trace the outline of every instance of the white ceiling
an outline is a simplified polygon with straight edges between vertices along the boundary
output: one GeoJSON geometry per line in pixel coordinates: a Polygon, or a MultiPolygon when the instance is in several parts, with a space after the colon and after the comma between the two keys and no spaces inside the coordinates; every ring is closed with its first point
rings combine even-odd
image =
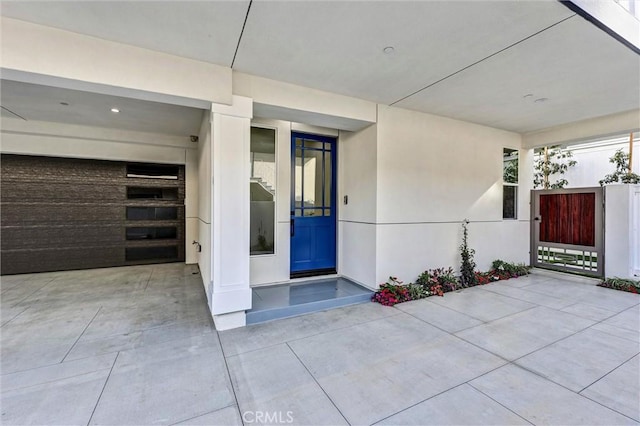
{"type": "Polygon", "coordinates": [[[571,11],[556,2],[529,2],[523,7],[522,2],[419,1],[398,3],[393,1],[350,2],[301,1],[297,2],[253,2],[233,69],[253,74],[258,70],[262,76],[326,90],[387,104],[391,103],[552,24],[572,15],[571,11]],[[394,46],[395,52],[389,55],[382,51],[387,46],[394,46]]]}
{"type": "Polygon", "coordinates": [[[525,132],[640,107],[640,60],[638,55],[554,0],[534,1],[260,1],[120,1],[85,1],[27,2],[2,1],[1,13],[6,16],[227,66],[242,72],[415,110],[438,114],[520,132],[525,132]],[[522,97],[527,93],[550,99],[541,104],[522,97]],[[393,54],[382,53],[386,45],[396,48],[393,54]]]}
{"type": "Polygon", "coordinates": [[[0,102],[3,117],[101,127],[183,136],[198,135],[201,123],[203,111],[199,109],[153,102],[51,87],[3,80],[0,84],[0,102]],[[118,114],[111,112],[111,108],[120,109],[118,114]],[[69,104],[61,106],[61,101],[69,104]]]}
{"type": "Polygon", "coordinates": [[[96,1],[92,0],[72,1],[4,1],[0,2],[0,13],[5,16],[118,42],[226,66],[231,65],[250,0],[223,1],[96,1]]]}
{"type": "Polygon", "coordinates": [[[576,16],[495,56],[455,75],[396,104],[404,108],[430,111],[437,114],[520,132],[526,132],[598,116],[626,111],[640,107],[640,60],[633,52],[580,17],[576,16]],[[549,98],[544,102],[534,102],[541,98],[549,98]]]}

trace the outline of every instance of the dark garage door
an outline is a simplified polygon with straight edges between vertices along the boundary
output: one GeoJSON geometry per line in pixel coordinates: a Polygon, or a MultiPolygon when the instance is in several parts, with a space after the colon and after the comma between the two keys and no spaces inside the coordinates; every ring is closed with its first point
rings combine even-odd
{"type": "Polygon", "coordinates": [[[10,274],[129,265],[133,264],[184,261],[184,166],[14,155],[3,154],[1,158],[1,274],[10,274]]]}

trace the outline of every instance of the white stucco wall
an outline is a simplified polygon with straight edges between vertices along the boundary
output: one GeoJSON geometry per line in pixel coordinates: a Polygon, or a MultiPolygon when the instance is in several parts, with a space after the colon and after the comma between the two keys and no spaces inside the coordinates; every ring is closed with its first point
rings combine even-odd
{"type": "Polygon", "coordinates": [[[528,150],[521,150],[521,138],[519,134],[442,117],[379,105],[377,153],[376,282],[383,282],[392,274],[406,281],[414,280],[420,272],[428,268],[453,266],[457,270],[460,262],[458,247],[461,243],[461,221],[466,218],[470,219],[469,232],[470,246],[476,250],[475,259],[479,269],[486,270],[494,259],[529,263],[529,179],[526,164],[530,161],[528,150]],[[502,220],[502,160],[503,148],[520,149],[520,180],[517,220],[502,220]]]}
{"type": "Polygon", "coordinates": [[[212,129],[210,112],[206,112],[203,117],[199,134],[198,148],[197,152],[198,166],[198,175],[199,201],[197,213],[198,229],[198,238],[194,239],[200,244],[201,251],[197,253],[197,260],[206,294],[209,307],[211,308],[212,287],[211,268],[212,261],[211,242],[211,218],[212,202],[211,157],[211,139],[212,129]]]}
{"type": "MultiPolygon", "coordinates": [[[[199,188],[198,153],[197,149],[192,148],[186,151],[185,184],[185,262],[189,264],[193,264],[198,262],[197,257],[198,253],[197,246],[193,244],[193,241],[197,241],[199,237],[199,222],[198,218],[199,202],[199,188]]],[[[190,144],[196,145],[194,142],[190,144]]]]}
{"type": "Polygon", "coordinates": [[[337,198],[339,211],[338,233],[339,241],[339,265],[338,269],[341,274],[357,282],[372,288],[376,282],[376,265],[377,171],[377,125],[374,124],[358,132],[341,132],[338,144],[338,194],[337,198]],[[344,196],[348,196],[348,203],[344,204],[344,196]]]}
{"type": "Polygon", "coordinates": [[[196,249],[191,243],[197,234],[198,184],[197,180],[198,166],[196,159],[197,146],[186,137],[173,136],[67,124],[23,120],[4,117],[0,122],[2,143],[0,151],[4,153],[120,161],[133,161],[159,163],[185,164],[185,263],[197,263],[196,249]]]}
{"type": "Polygon", "coordinates": [[[254,102],[254,114],[258,117],[283,120],[311,125],[352,131],[361,129],[376,121],[376,103],[346,96],[255,76],[233,71],[233,94],[252,98],[254,102]]]}
{"type": "Polygon", "coordinates": [[[605,276],[610,277],[630,278],[637,279],[640,275],[640,185],[607,185],[605,191],[605,276]]]}
{"type": "MultiPolygon", "coordinates": [[[[587,148],[569,147],[577,164],[566,172],[564,176],[569,183],[566,188],[575,188],[582,187],[599,186],[599,180],[603,179],[607,174],[612,174],[615,170],[615,165],[608,161],[615,153],[618,149],[622,149],[625,153],[629,153],[629,143],[627,142],[608,144],[602,146],[587,148]]],[[[634,173],[640,174],[640,141],[634,141],[634,155],[632,160],[633,164],[632,168],[634,173]]]]}
{"type": "Polygon", "coordinates": [[[640,186],[636,185],[632,190],[631,199],[631,219],[630,228],[632,236],[631,239],[631,249],[630,253],[631,261],[631,271],[636,280],[640,278],[640,186]]]}

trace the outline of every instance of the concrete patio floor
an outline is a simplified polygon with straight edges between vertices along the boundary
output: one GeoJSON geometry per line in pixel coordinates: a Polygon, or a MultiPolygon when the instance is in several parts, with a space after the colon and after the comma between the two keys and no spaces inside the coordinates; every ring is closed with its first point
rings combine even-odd
{"type": "Polygon", "coordinates": [[[387,308],[371,302],[217,333],[213,327],[196,267],[169,264],[1,277],[1,407],[3,424],[186,424],[190,425],[280,423],[319,425],[364,424],[637,424],[640,420],[640,296],[597,287],[591,282],[544,272],[387,308]]]}

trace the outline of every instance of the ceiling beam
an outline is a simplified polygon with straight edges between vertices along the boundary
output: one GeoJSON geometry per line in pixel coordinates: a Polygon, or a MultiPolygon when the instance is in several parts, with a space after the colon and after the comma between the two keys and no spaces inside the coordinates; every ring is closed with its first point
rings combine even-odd
{"type": "Polygon", "coordinates": [[[640,22],[631,12],[624,9],[621,5],[614,1],[590,0],[561,0],[561,3],[571,10],[575,12],[636,53],[640,55],[640,22]]]}
{"type": "Polygon", "coordinates": [[[190,102],[188,106],[207,107],[212,103],[230,104],[232,100],[232,74],[230,68],[118,43],[13,19],[1,17],[2,29],[0,67],[4,79],[72,89],[161,102],[171,99],[175,101],[190,102]],[[148,99],[156,96],[164,99],[148,99]]]}

